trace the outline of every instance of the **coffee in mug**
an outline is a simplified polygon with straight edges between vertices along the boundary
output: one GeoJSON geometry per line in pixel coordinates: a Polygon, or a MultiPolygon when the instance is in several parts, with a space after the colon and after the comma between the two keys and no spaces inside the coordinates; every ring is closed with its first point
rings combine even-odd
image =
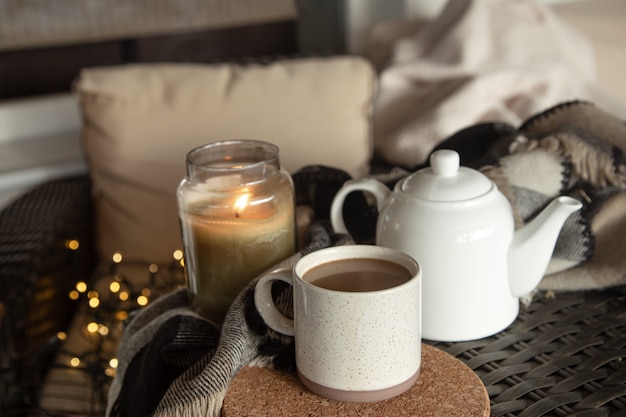
{"type": "Polygon", "coordinates": [[[303,280],[319,287],[337,291],[357,292],[378,291],[394,287],[408,281],[411,277],[409,270],[398,264],[384,260],[366,259],[353,259],[339,260],[320,265],[307,272],[303,278],[303,280]]]}
{"type": "Polygon", "coordinates": [[[255,304],[261,316],[270,328],[295,338],[296,364],[300,381],[315,393],[331,399],[362,402],[383,400],[398,395],[411,387],[418,377],[421,363],[421,270],[418,263],[407,254],[393,249],[368,245],[350,245],[328,248],[306,255],[298,261],[294,268],[277,270],[261,278],[255,289],[255,304]],[[278,280],[294,285],[293,298],[294,320],[287,318],[276,309],[271,294],[272,283],[278,280]]]}

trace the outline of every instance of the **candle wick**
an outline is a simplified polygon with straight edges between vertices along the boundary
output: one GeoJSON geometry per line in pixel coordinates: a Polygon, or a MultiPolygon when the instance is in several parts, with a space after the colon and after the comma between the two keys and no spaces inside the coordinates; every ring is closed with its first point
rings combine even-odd
{"type": "Polygon", "coordinates": [[[237,218],[241,217],[240,216],[239,212],[235,211],[235,217],[237,218]]]}

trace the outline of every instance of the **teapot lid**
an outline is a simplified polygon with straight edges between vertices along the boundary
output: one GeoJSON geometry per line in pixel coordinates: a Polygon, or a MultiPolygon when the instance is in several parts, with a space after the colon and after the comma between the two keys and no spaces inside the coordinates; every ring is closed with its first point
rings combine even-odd
{"type": "Polygon", "coordinates": [[[445,202],[458,201],[476,198],[489,192],[494,186],[490,179],[478,171],[467,167],[461,167],[459,154],[455,151],[446,149],[433,152],[430,157],[430,167],[422,169],[410,175],[401,185],[401,190],[411,196],[425,200],[445,202]]]}

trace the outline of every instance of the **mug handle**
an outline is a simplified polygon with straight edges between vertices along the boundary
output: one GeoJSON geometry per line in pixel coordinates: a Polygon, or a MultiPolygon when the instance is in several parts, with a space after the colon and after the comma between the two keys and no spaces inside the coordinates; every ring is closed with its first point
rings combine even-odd
{"type": "Polygon", "coordinates": [[[342,187],[335,196],[332,203],[330,213],[332,229],[337,233],[349,233],[346,227],[343,216],[343,206],[346,198],[352,191],[367,191],[375,196],[378,212],[382,210],[385,201],[391,190],[381,182],[377,180],[369,178],[363,178],[361,179],[354,179],[346,181],[342,187]]]}
{"type": "Polygon", "coordinates": [[[281,313],[277,308],[272,297],[272,286],[273,282],[279,280],[293,286],[292,268],[279,268],[260,278],[256,285],[254,293],[254,301],[257,310],[267,326],[280,333],[290,336],[294,336],[294,321],[281,313]]]}

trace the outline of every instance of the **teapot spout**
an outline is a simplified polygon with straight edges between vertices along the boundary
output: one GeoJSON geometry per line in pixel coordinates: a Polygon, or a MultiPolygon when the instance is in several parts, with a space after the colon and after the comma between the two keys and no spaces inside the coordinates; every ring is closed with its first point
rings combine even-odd
{"type": "Polygon", "coordinates": [[[515,232],[509,251],[509,275],[511,291],[515,297],[522,297],[535,289],[543,277],[551,258],[560,231],[569,216],[580,209],[582,205],[578,200],[565,196],[561,196],[556,198],[533,220],[515,232]]]}

